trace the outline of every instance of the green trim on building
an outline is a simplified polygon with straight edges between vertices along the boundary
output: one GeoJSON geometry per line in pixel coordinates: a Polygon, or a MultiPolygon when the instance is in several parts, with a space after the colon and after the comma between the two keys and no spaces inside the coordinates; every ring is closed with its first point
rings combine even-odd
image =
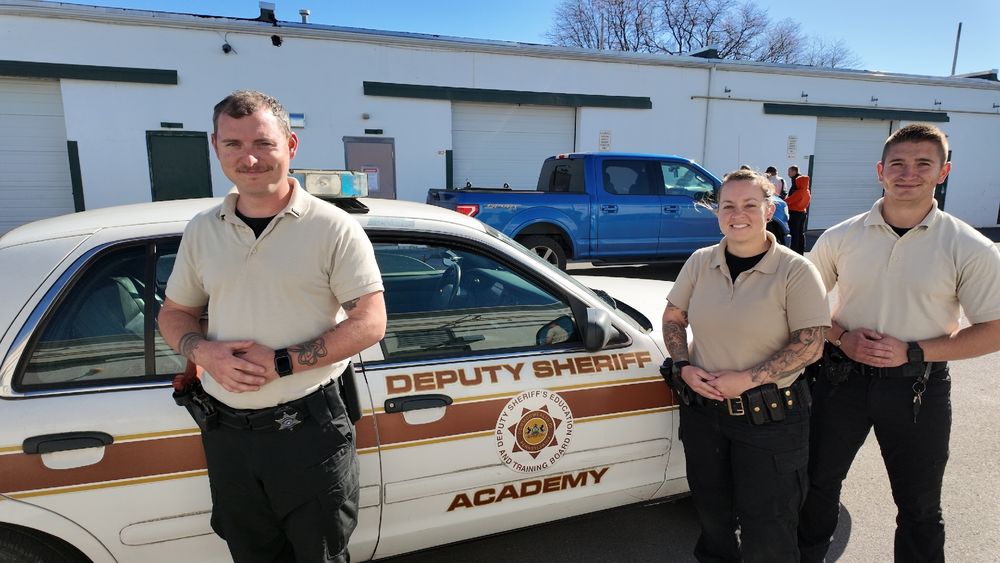
{"type": "Polygon", "coordinates": [[[80,212],[85,210],[85,203],[83,191],[81,170],[78,147],[77,141],[67,141],[68,156],[70,171],[71,187],[74,203],[75,211],[80,212]]]}
{"type": "Polygon", "coordinates": [[[596,107],[630,109],[652,109],[650,97],[597,95],[488,89],[389,83],[363,81],[364,95],[377,96],[473,102],[516,104],[571,107],[596,107]]]}
{"type": "Polygon", "coordinates": [[[445,151],[445,168],[446,178],[445,185],[446,189],[450,189],[454,187],[453,184],[454,179],[453,162],[453,149],[449,149],[445,151]]]}
{"type": "Polygon", "coordinates": [[[950,118],[947,113],[943,112],[896,110],[877,108],[861,108],[823,105],[799,104],[763,103],[765,114],[829,117],[878,119],[930,122],[949,122],[950,118]]]}
{"type": "Polygon", "coordinates": [[[172,70],[68,64],[46,63],[23,61],[0,60],[0,75],[31,78],[70,79],[157,84],[178,85],[178,71],[172,70]]]}

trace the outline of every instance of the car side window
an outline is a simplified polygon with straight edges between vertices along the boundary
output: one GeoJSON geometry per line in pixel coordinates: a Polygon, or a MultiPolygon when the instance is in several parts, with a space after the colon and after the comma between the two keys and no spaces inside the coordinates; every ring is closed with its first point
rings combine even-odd
{"type": "Polygon", "coordinates": [[[693,168],[681,163],[663,162],[661,166],[664,183],[665,195],[680,195],[687,196],[699,201],[705,199],[714,193],[714,184],[705,176],[693,168]]]}
{"type": "Polygon", "coordinates": [[[647,162],[640,160],[605,160],[602,164],[603,186],[607,193],[618,195],[658,195],[662,192],[652,183],[647,162]]]}
{"type": "MultiPolygon", "coordinates": [[[[183,358],[174,353],[165,343],[157,330],[147,333],[147,318],[157,313],[164,296],[159,275],[148,278],[146,264],[154,258],[147,253],[149,243],[128,246],[101,254],[83,269],[53,303],[55,308],[46,314],[38,336],[32,342],[26,363],[17,384],[17,388],[38,388],[42,389],[117,384],[132,380],[148,380],[181,372],[184,368],[183,358]],[[154,356],[146,357],[146,339],[153,339],[154,356]]],[[[177,244],[165,244],[154,257],[158,264],[172,263],[168,256],[176,253],[177,244]]]]}
{"type": "Polygon", "coordinates": [[[477,251],[441,244],[378,243],[374,243],[376,259],[382,274],[388,319],[386,334],[381,344],[384,357],[389,361],[488,353],[498,351],[581,342],[568,304],[544,288],[496,260],[477,251]]]}

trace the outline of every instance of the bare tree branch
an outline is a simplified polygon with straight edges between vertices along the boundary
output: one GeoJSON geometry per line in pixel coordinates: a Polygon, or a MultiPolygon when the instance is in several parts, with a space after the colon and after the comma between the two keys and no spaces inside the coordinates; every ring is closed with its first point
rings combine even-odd
{"type": "Polygon", "coordinates": [[[825,41],[804,35],[799,24],[788,18],[775,22],[770,19],[767,10],[748,0],[741,3],[737,0],[563,0],[556,8],[552,25],[546,36],[553,44],[594,49],[675,54],[688,53],[711,46],[716,46],[721,58],[728,59],[847,68],[860,66],[860,60],[843,40],[825,41]]]}

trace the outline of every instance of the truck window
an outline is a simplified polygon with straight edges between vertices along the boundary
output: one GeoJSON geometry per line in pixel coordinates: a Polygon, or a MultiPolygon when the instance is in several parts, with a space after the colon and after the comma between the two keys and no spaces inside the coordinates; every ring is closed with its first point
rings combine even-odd
{"type": "Polygon", "coordinates": [[[714,193],[714,184],[706,177],[694,169],[682,163],[670,162],[662,162],[661,166],[664,183],[665,195],[681,195],[690,197],[697,200],[701,200],[714,193]]]}
{"type": "Polygon", "coordinates": [[[662,192],[649,180],[651,176],[647,161],[625,160],[605,160],[603,164],[603,180],[604,190],[608,193],[618,195],[658,195],[662,192]]]}
{"type": "Polygon", "coordinates": [[[556,193],[585,193],[585,183],[583,169],[583,159],[551,159],[544,163],[538,180],[537,191],[556,193]]]}

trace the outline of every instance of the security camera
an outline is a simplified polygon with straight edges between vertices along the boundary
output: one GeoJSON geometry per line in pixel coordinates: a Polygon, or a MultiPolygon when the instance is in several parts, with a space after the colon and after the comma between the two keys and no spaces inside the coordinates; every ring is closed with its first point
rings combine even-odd
{"type": "Polygon", "coordinates": [[[225,42],[222,46],[222,50],[225,54],[229,54],[233,49],[231,45],[227,42],[225,42]]]}

